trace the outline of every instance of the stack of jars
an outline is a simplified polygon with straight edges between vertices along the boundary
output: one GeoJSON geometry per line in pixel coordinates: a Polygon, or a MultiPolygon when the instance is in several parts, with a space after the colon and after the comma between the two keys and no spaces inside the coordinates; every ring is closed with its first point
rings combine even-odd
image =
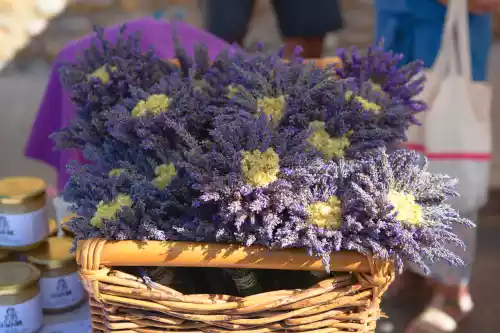
{"type": "Polygon", "coordinates": [[[69,252],[72,246],[72,238],[62,235],[57,235],[57,222],[47,220],[46,207],[46,184],[42,179],[29,177],[13,177],[0,180],[0,333],[13,332],[23,332],[28,333],[35,332],[43,325],[43,313],[58,313],[68,311],[81,305],[86,297],[78,276],[75,255],[69,252]]]}

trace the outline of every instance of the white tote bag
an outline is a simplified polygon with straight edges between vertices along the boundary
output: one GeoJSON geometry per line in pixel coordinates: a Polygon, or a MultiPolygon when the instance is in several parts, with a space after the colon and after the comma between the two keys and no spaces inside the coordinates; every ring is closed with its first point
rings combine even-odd
{"type": "Polygon", "coordinates": [[[462,211],[475,211],[486,203],[489,184],[490,160],[492,149],[492,140],[490,115],[492,94],[490,86],[483,82],[472,82],[467,0],[454,0],[449,2],[440,51],[432,68],[427,74],[428,82],[420,97],[430,108],[417,117],[424,126],[410,128],[408,132],[408,147],[419,151],[426,155],[429,161],[429,172],[447,174],[459,180],[457,187],[460,197],[453,199],[450,204],[462,211]]]}

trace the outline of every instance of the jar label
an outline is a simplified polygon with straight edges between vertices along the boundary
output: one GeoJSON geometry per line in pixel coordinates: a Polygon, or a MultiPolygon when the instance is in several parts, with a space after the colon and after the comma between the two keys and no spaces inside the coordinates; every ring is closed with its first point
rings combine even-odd
{"type": "Polygon", "coordinates": [[[40,294],[39,294],[23,303],[15,305],[4,306],[0,306],[0,333],[32,333],[37,331],[42,325],[43,319],[40,294]]]}
{"type": "Polygon", "coordinates": [[[0,213],[0,246],[13,246],[17,247],[26,246],[36,243],[46,238],[49,232],[49,227],[45,212],[45,208],[40,209],[32,212],[20,214],[12,214],[0,213]]]}
{"type": "Polygon", "coordinates": [[[77,273],[76,272],[68,275],[56,277],[42,277],[40,282],[42,297],[42,305],[43,309],[60,309],[72,306],[80,302],[84,297],[84,290],[77,273]]]}

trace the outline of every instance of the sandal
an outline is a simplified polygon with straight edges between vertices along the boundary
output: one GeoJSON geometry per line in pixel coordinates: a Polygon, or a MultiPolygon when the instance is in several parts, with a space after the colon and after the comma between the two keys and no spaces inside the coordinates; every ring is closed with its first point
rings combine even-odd
{"type": "Polygon", "coordinates": [[[456,331],[460,322],[472,311],[474,305],[469,294],[461,295],[458,300],[447,298],[442,294],[438,294],[433,299],[431,303],[416,319],[412,321],[406,329],[404,333],[451,333],[456,331]]]}

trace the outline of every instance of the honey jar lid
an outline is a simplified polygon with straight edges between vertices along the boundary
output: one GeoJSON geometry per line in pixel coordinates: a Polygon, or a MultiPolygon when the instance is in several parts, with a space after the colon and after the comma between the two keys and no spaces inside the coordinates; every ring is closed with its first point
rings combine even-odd
{"type": "Polygon", "coordinates": [[[19,293],[36,283],[39,279],[41,274],[40,270],[31,264],[23,262],[5,262],[0,264],[0,296],[9,295],[14,295],[19,293]]]}
{"type": "Polygon", "coordinates": [[[73,239],[70,237],[49,237],[43,244],[36,248],[26,252],[25,254],[28,261],[34,264],[44,266],[50,269],[55,269],[65,267],[72,263],[76,262],[76,257],[75,253],[69,253],[73,245],[73,239]]]}
{"type": "Polygon", "coordinates": [[[56,220],[52,219],[50,219],[48,220],[49,232],[49,237],[57,235],[58,230],[58,226],[56,220]]]}
{"type": "Polygon", "coordinates": [[[30,199],[38,196],[44,193],[47,187],[45,182],[41,178],[31,177],[8,177],[0,180],[0,204],[13,205],[20,204],[30,199]]]}

